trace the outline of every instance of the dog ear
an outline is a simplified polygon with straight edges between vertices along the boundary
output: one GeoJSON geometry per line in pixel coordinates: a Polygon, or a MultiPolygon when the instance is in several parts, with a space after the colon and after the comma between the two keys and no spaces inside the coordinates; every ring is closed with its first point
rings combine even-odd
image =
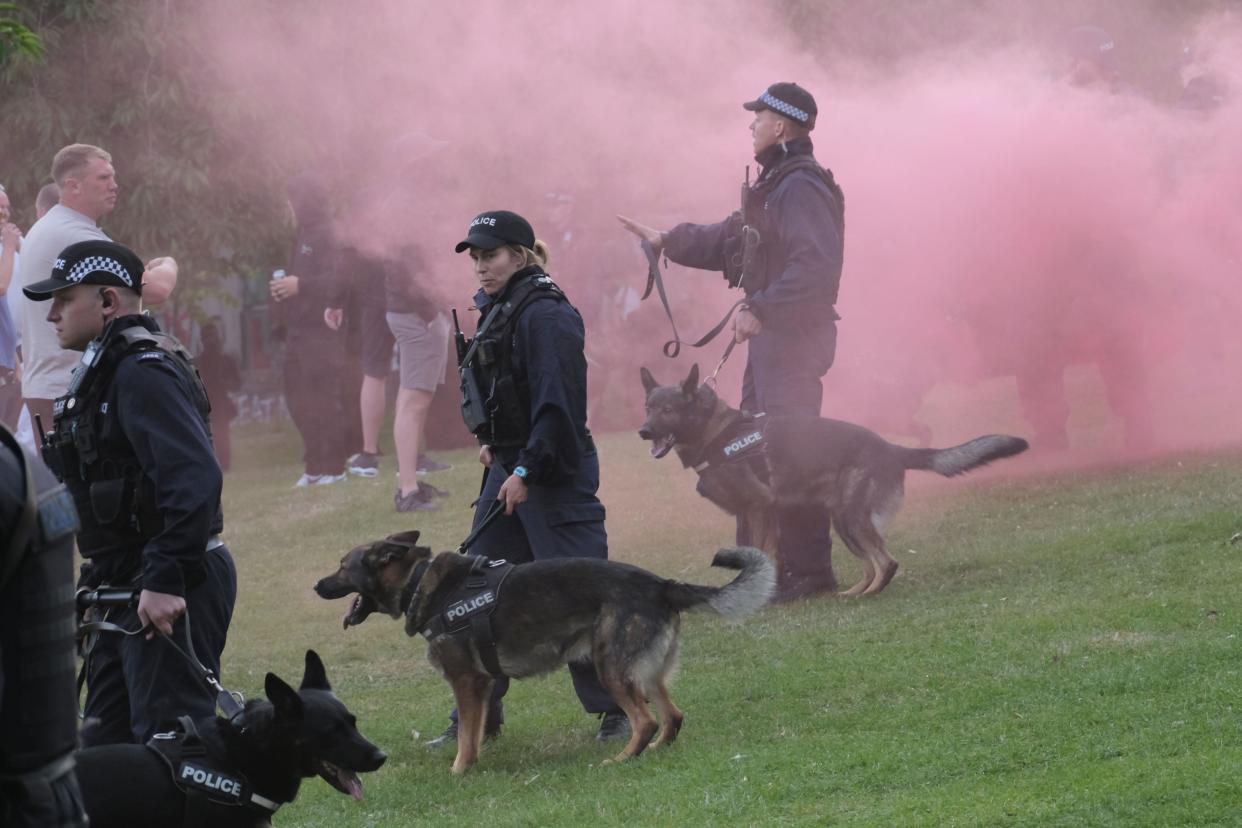
{"type": "Polygon", "coordinates": [[[305,660],[305,672],[299,689],[309,689],[332,690],[326,676],[326,671],[322,661],[315,651],[307,649],[305,660]]]}
{"type": "Polygon", "coordinates": [[[640,375],[643,387],[649,395],[655,388],[659,387],[659,383],[655,379],[649,370],[645,367],[640,367],[640,375]]]}
{"type": "Polygon", "coordinates": [[[399,544],[408,544],[412,546],[416,545],[420,535],[419,530],[412,530],[394,534],[388,536],[387,540],[393,541],[399,544]]]}
{"type": "Polygon", "coordinates": [[[285,682],[274,674],[269,672],[265,678],[265,693],[275,707],[276,715],[280,718],[299,720],[303,717],[303,705],[302,700],[296,691],[285,682]]]}
{"type": "Polygon", "coordinates": [[[699,368],[696,362],[692,367],[688,376],[682,386],[682,391],[685,396],[693,398],[699,386],[699,368]]]}

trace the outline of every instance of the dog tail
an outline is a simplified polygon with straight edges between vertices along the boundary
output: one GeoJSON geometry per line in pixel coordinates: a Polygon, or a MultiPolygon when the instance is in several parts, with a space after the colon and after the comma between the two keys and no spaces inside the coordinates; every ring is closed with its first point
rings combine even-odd
{"type": "Polygon", "coordinates": [[[1025,439],[1006,435],[987,435],[954,447],[943,449],[922,449],[900,448],[905,468],[933,471],[947,477],[959,475],[994,461],[1016,455],[1026,450],[1030,446],[1025,439]]]}
{"type": "Polygon", "coordinates": [[[712,566],[739,570],[738,576],[722,587],[713,587],[672,581],[668,582],[667,600],[678,611],[706,605],[730,621],[739,621],[752,614],[769,602],[775,591],[776,583],[775,567],[769,557],[761,550],[751,547],[732,547],[718,550],[712,562],[712,566]]]}

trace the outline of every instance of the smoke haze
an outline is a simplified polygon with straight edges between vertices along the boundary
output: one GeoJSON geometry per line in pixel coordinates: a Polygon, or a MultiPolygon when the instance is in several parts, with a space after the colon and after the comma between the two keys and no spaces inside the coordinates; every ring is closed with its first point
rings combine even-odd
{"type": "MultiPolygon", "coordinates": [[[[552,250],[551,270],[587,318],[593,361],[591,382],[609,404],[591,411],[596,426],[636,427],[643,415],[636,365],[647,364],[664,383],[684,376],[692,360],[711,372],[724,341],[670,363],[658,349],[667,336],[663,312],[653,300],[621,320],[616,299],[645,281],[637,244],[611,218],[617,212],[663,228],[682,220],[716,222],[735,209],[743,168],[750,163],[749,115],[739,106],[776,80],[794,80],[814,92],[821,111],[813,137],[819,161],[833,169],[846,194],[846,244],[837,363],[825,379],[825,414],[855,420],[902,441],[958,442],[982,431],[1036,432],[1019,401],[1018,375],[1066,376],[1072,446],[1135,450],[1219,444],[1238,439],[1242,226],[1242,107],[1233,95],[1211,113],[1175,107],[1182,75],[1201,71],[1237,78],[1238,21],[1150,4],[837,4],[838,14],[813,16],[798,2],[572,3],[534,2],[299,4],[297,15],[237,0],[203,5],[193,25],[208,71],[203,90],[267,114],[267,132],[235,138],[266,148],[271,164],[289,172],[312,165],[333,181],[344,233],[360,247],[377,252],[415,242],[438,294],[465,308],[475,287],[468,261],[451,253],[474,213],[509,208],[527,216],[552,250]],[[1110,28],[1131,90],[1080,89],[1065,83],[1064,32],[1086,22],[1110,28]],[[396,183],[410,198],[400,211],[375,209],[356,193],[396,183]],[[1125,420],[1141,421],[1147,433],[1127,444],[1125,420]],[[1194,44],[1193,63],[1180,57],[1185,44],[1194,44]]],[[[698,337],[733,303],[718,275],[672,268],[667,275],[682,337],[698,337]]],[[[738,402],[743,348],[721,374],[721,394],[738,402]]]]}

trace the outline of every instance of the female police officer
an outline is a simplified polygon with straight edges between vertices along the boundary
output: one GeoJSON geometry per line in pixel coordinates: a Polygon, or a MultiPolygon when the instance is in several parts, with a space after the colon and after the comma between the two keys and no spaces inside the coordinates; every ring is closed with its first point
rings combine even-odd
{"type": "MultiPolygon", "coordinates": [[[[489,211],[476,216],[456,252],[469,251],[480,286],[474,300],[481,314],[477,335],[462,353],[463,388],[470,383],[477,392],[466,396],[463,409],[468,426],[481,442],[480,460],[488,469],[473,521],[477,528],[492,508],[504,509],[478,536],[470,552],[492,559],[504,558],[518,564],[538,559],[576,556],[606,559],[605,509],[596,496],[599,478],[598,458],[586,422],[586,369],[583,320],[543,269],[549,253],[524,217],[508,211],[489,211]]],[[[569,665],[578,696],[587,712],[603,714],[598,736],[601,740],[628,736],[628,721],[587,663],[569,665]]],[[[509,682],[502,676],[495,683],[486,724],[486,734],[495,735],[503,722],[502,700],[509,682]]],[[[456,743],[456,710],[450,727],[429,745],[456,743]]]]}

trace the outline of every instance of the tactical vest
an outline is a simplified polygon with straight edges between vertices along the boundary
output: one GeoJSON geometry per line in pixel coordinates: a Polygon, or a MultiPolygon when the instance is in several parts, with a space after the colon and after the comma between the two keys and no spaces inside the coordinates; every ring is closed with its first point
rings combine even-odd
{"type": "Polygon", "coordinates": [[[768,219],[767,204],[769,196],[786,177],[799,170],[809,170],[821,179],[833,197],[832,219],[839,237],[844,235],[844,195],[830,170],[821,166],[812,155],[802,154],[789,157],[768,169],[762,177],[746,191],[743,223],[743,211],[735,211],[729,218],[724,241],[724,276],[731,288],[742,284],[747,297],[767,287],[774,277],[765,253],[770,246],[767,241],[775,231],[768,219]],[[744,250],[746,225],[758,232],[757,250],[744,250]],[[751,263],[752,272],[747,273],[745,282],[742,281],[742,261],[751,263]]]}
{"type": "Polygon", "coordinates": [[[164,763],[172,776],[172,781],[186,796],[184,826],[205,824],[214,808],[244,808],[269,817],[281,807],[281,803],[262,795],[254,789],[245,776],[208,750],[202,741],[192,720],[186,716],[181,716],[178,730],[155,734],[146,744],[164,763]]]}
{"type": "Polygon", "coordinates": [[[100,424],[109,413],[99,411],[121,361],[146,351],[159,351],[168,356],[177,371],[190,382],[194,405],[210,438],[210,405],[207,392],[187,350],[173,335],[148,329],[132,316],[111,322],[100,337],[89,344],[72,376],[67,393],[54,402],[54,430],[44,441],[44,461],[73,493],[84,533],[99,528],[134,531],[147,539],[163,530],[163,522],[156,503],[154,487],[129,446],[102,447],[99,442],[100,424]]]}
{"type": "MultiPolygon", "coordinates": [[[[766,416],[762,413],[756,415],[742,414],[707,445],[703,449],[693,467],[696,472],[701,472],[712,466],[724,464],[745,462],[750,463],[757,461],[756,468],[765,467],[766,461],[762,459],[766,448],[766,416]]],[[[766,467],[762,476],[766,477],[766,467]]]]}
{"type": "Polygon", "coordinates": [[[525,376],[519,376],[513,358],[514,332],[518,318],[527,306],[538,300],[568,301],[563,292],[545,272],[538,270],[508,288],[504,301],[492,304],[478,331],[459,361],[462,393],[462,413],[467,427],[483,444],[499,448],[524,446],[530,436],[530,397],[525,376]]]}
{"type": "Polygon", "coordinates": [[[473,559],[469,573],[456,588],[441,599],[438,606],[420,633],[429,640],[442,635],[452,635],[468,637],[474,640],[484,666],[494,677],[503,675],[496,652],[490,617],[498,603],[501,589],[505,580],[515,567],[503,560],[490,560],[476,555],[473,559]]]}
{"type": "Polygon", "coordinates": [[[0,818],[7,816],[13,825],[86,826],[86,820],[73,770],[78,741],[75,703],[73,626],[74,622],[74,534],[78,524],[70,494],[51,474],[26,453],[4,425],[0,423],[0,456],[0,482],[0,499],[6,501],[3,514],[9,519],[0,525],[0,599],[2,603],[5,644],[0,650],[0,684],[4,684],[4,705],[0,709],[0,818]],[[14,501],[20,506],[13,516],[8,508],[14,501]]]}

